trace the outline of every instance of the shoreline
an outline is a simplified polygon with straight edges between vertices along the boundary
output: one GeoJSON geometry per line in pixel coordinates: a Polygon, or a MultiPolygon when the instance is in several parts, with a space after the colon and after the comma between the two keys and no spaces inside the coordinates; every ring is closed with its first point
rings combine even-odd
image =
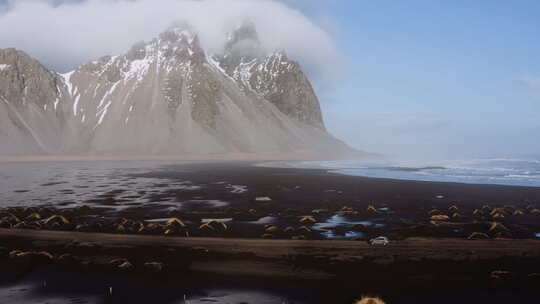
{"type": "Polygon", "coordinates": [[[258,161],[262,162],[275,161],[330,160],[353,159],[361,157],[369,157],[372,155],[362,152],[352,155],[337,155],[329,153],[322,153],[301,152],[297,153],[282,153],[278,154],[268,153],[236,153],[214,154],[206,154],[202,155],[198,154],[170,155],[125,155],[121,156],[117,155],[39,155],[17,156],[0,156],[0,163],[15,163],[44,162],[55,161],[59,162],[70,161],[180,161],[184,162],[195,161],[209,162],[222,161],[258,161]]]}

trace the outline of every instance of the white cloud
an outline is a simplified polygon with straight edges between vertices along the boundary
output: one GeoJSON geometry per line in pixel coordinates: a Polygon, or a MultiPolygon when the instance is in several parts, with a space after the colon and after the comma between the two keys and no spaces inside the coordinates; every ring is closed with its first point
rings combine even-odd
{"type": "Polygon", "coordinates": [[[250,19],[255,23],[263,45],[267,50],[282,49],[286,50],[290,57],[299,60],[312,77],[319,79],[321,83],[331,81],[339,74],[339,54],[330,35],[315,24],[299,11],[290,8],[280,2],[269,0],[109,0],[25,0],[8,1],[8,10],[0,16],[0,48],[15,47],[27,52],[48,66],[60,71],[69,70],[86,61],[105,55],[123,54],[134,42],[152,39],[175,21],[180,20],[188,21],[198,32],[203,46],[210,51],[216,51],[221,48],[226,38],[226,32],[230,31],[245,19],[250,19]]]}

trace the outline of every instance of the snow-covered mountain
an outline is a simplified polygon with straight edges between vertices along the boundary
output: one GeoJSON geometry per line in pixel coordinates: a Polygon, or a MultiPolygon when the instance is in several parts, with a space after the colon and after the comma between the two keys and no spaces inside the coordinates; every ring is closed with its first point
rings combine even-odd
{"type": "Polygon", "coordinates": [[[219,54],[209,54],[202,49],[196,34],[187,25],[172,27],[150,42],[136,44],[125,55],[103,57],[85,64],[65,75],[50,71],[21,51],[9,48],[0,51],[0,155],[45,154],[135,155],[162,154],[166,155],[232,153],[238,152],[259,153],[292,153],[305,152],[328,153],[346,153],[352,150],[326,132],[317,98],[308,79],[297,62],[288,59],[282,50],[267,55],[260,46],[254,25],[246,23],[230,35],[224,50],[219,54]]]}

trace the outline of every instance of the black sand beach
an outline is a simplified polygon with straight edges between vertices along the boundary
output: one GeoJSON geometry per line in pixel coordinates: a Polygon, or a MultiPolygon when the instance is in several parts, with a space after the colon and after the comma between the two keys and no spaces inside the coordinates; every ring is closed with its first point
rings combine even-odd
{"type": "MultiPolygon", "coordinates": [[[[367,292],[385,296],[389,303],[432,303],[438,294],[448,294],[448,287],[464,303],[482,302],[503,303],[503,299],[519,297],[521,303],[534,303],[538,300],[533,287],[540,275],[540,241],[535,237],[540,230],[540,188],[405,181],[346,176],[318,170],[260,167],[251,162],[200,163],[160,164],[158,170],[117,170],[105,191],[93,191],[94,197],[63,204],[53,201],[25,206],[3,202],[1,213],[0,247],[3,247],[2,261],[17,273],[3,285],[11,286],[32,277],[32,273],[61,280],[67,271],[76,277],[93,276],[99,282],[113,276],[120,276],[124,286],[134,284],[140,277],[158,281],[164,279],[186,281],[192,278],[206,288],[223,286],[223,282],[233,280],[235,287],[244,286],[243,280],[282,290],[283,284],[271,282],[292,282],[299,288],[279,293],[291,295],[291,303],[328,303],[331,298],[337,303],[348,303],[367,292]],[[382,234],[390,239],[389,246],[370,246],[367,241],[382,234]],[[218,281],[207,286],[194,278],[212,277],[218,281]],[[144,188],[130,189],[130,182],[149,181],[144,188]],[[139,193],[130,198],[122,195],[126,191],[139,193]],[[158,274],[152,272],[157,266],[145,263],[160,263],[158,274]],[[141,202],[141,197],[152,202],[141,202]]],[[[183,293],[163,297],[163,302],[182,303],[183,293]]],[[[268,302],[245,300],[244,303],[282,303],[284,299],[271,296],[268,302]]],[[[81,188],[66,189],[61,183],[63,191],[76,198],[81,188]]],[[[106,292],[96,296],[99,303],[112,300],[106,292]]],[[[243,300],[220,299],[219,303],[239,303],[243,300]]],[[[91,175],[84,180],[91,181],[96,177],[91,175]]],[[[22,190],[40,191],[40,187],[22,190]]],[[[92,166],[83,162],[76,166],[92,166]]]]}

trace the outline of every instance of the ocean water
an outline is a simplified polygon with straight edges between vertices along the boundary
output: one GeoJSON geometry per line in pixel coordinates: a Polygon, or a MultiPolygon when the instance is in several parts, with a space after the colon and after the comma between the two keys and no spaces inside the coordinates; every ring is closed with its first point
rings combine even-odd
{"type": "Polygon", "coordinates": [[[311,161],[289,162],[288,166],[300,168],[317,168],[328,169],[333,172],[350,175],[380,178],[426,181],[467,183],[476,184],[487,184],[540,187],[540,157],[535,158],[489,158],[462,160],[449,160],[418,162],[385,160],[352,160],[330,161],[311,161]]]}

